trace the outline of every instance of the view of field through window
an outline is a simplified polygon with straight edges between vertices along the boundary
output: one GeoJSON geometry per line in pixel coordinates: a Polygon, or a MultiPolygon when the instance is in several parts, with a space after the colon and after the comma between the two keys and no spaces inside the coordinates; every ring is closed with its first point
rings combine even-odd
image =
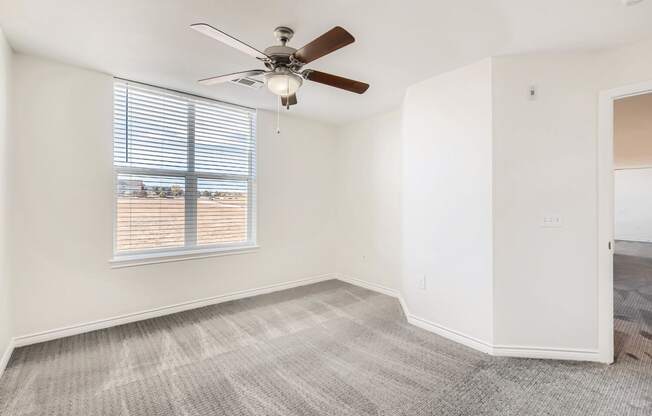
{"type": "Polygon", "coordinates": [[[115,252],[133,252],[156,249],[231,245],[250,242],[252,190],[255,168],[255,138],[253,120],[254,114],[251,110],[229,107],[220,103],[192,98],[170,92],[116,81],[114,92],[114,161],[116,179],[115,252]]]}
{"type": "MultiPolygon", "coordinates": [[[[117,250],[123,251],[169,247],[181,247],[185,245],[186,223],[186,213],[185,208],[186,200],[184,178],[169,178],[119,175],[118,186],[116,237],[117,250]]],[[[197,192],[193,196],[197,203],[196,228],[196,237],[197,245],[207,245],[243,242],[247,240],[247,200],[246,183],[229,183],[225,181],[199,180],[197,192]]]]}

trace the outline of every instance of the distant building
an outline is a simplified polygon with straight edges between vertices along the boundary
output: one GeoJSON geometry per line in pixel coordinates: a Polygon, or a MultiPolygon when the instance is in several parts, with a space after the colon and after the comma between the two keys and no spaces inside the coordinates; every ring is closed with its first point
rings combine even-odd
{"type": "Polygon", "coordinates": [[[118,181],[118,185],[117,192],[118,190],[118,195],[122,195],[127,196],[139,194],[145,190],[145,186],[143,180],[134,180],[122,179],[118,181]]]}

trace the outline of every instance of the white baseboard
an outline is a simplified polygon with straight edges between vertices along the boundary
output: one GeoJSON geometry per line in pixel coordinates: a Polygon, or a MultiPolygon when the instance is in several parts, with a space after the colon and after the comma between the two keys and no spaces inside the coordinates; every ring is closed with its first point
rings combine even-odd
{"type": "Polygon", "coordinates": [[[393,297],[398,299],[404,314],[407,317],[408,310],[404,300],[399,291],[395,289],[393,289],[357,278],[340,274],[337,274],[337,279],[342,281],[348,283],[380,293],[393,297]]]}
{"type": "Polygon", "coordinates": [[[345,282],[387,295],[398,299],[408,322],[413,325],[451,340],[486,353],[491,353],[491,345],[475,338],[462,333],[445,327],[416,316],[410,313],[400,291],[386,287],[354,277],[338,274],[338,279],[345,282]]]}
{"type": "Polygon", "coordinates": [[[492,353],[492,346],[486,342],[465,334],[445,327],[413,315],[406,314],[408,322],[413,325],[431,332],[458,343],[485,353],[490,354],[492,353]]]}
{"type": "Polygon", "coordinates": [[[6,348],[4,352],[0,358],[0,376],[1,378],[12,354],[14,349],[14,340],[10,339],[6,348]]]}
{"type": "Polygon", "coordinates": [[[559,348],[535,347],[500,345],[495,345],[424,319],[410,313],[408,307],[399,291],[391,289],[357,278],[338,274],[338,279],[348,283],[394,297],[398,299],[408,322],[413,325],[479,351],[495,356],[521,358],[549,359],[579,361],[605,362],[600,355],[598,350],[567,349],[559,348]]]}
{"type": "Polygon", "coordinates": [[[230,293],[176,304],[123,315],[65,327],[15,337],[12,344],[16,347],[20,347],[102,329],[129,323],[153,318],[202,307],[239,299],[265,294],[338,278],[334,272],[322,275],[245,290],[230,293]]]}
{"type": "Polygon", "coordinates": [[[175,313],[234,300],[265,294],[333,279],[337,279],[351,284],[384,294],[398,299],[408,322],[423,329],[482,352],[496,356],[585,361],[601,361],[600,355],[597,350],[564,349],[499,345],[494,345],[411,314],[400,292],[390,288],[360,279],[335,273],[331,273],[252,289],[250,289],[216,296],[104,319],[16,337],[12,340],[0,360],[0,376],[7,364],[14,348],[52,340],[97,330],[175,313]]]}
{"type": "Polygon", "coordinates": [[[393,297],[397,298],[401,298],[400,292],[394,289],[388,288],[384,286],[369,282],[361,279],[343,275],[338,273],[337,275],[337,279],[342,281],[348,283],[364,288],[387,295],[393,297]]]}
{"type": "Polygon", "coordinates": [[[601,357],[598,350],[565,349],[561,348],[530,347],[524,346],[516,346],[494,345],[491,354],[495,356],[522,358],[549,359],[558,360],[583,361],[600,362],[604,362],[601,357]]]}

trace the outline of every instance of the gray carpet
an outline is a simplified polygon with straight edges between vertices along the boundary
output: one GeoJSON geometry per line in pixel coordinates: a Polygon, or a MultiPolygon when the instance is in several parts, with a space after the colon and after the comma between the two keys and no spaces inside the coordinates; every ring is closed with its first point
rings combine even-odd
{"type": "Polygon", "coordinates": [[[0,415],[15,415],[415,415],[652,415],[652,344],[634,358],[624,354],[614,366],[594,364],[490,357],[407,324],[397,300],[337,281],[328,282],[209,307],[17,349],[0,384],[0,415]]]}
{"type": "Polygon", "coordinates": [[[614,267],[614,328],[615,332],[614,343],[616,360],[621,360],[626,357],[638,360],[652,360],[652,243],[645,243],[622,241],[617,241],[615,246],[614,267]]]}

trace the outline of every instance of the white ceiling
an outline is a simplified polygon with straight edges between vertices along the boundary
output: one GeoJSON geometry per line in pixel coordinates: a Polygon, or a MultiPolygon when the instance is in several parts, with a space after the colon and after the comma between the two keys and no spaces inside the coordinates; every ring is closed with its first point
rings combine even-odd
{"type": "Polygon", "coordinates": [[[620,0],[411,0],[137,0],[0,0],[0,24],[14,49],[19,52],[38,55],[131,79],[188,91],[252,107],[274,109],[276,100],[266,89],[254,90],[231,84],[208,87],[199,86],[195,80],[209,76],[261,67],[256,60],[195,32],[187,27],[193,22],[207,22],[260,49],[276,43],[271,31],[278,25],[290,26],[296,33],[290,45],[297,48],[336,25],[344,27],[355,36],[357,42],[312,63],[308,67],[367,82],[372,86],[363,96],[308,82],[299,92],[299,105],[290,109],[292,113],[332,123],[346,122],[398,106],[407,85],[488,56],[537,50],[583,49],[609,47],[652,35],[652,0],[630,7],[623,6],[620,0]]]}

